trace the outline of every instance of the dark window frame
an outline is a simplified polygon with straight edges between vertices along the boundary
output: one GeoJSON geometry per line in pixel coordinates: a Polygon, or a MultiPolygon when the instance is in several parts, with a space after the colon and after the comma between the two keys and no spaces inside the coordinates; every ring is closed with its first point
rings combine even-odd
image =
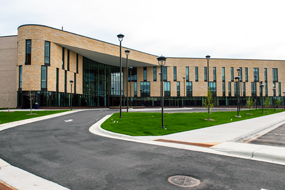
{"type": "Polygon", "coordinates": [[[177,81],[177,67],[175,65],[173,68],[173,78],[174,76],[173,80],[176,81],[177,81]]]}
{"type": "Polygon", "coordinates": [[[50,46],[50,42],[49,41],[45,41],[44,54],[44,65],[46,66],[50,66],[50,48],[51,50],[50,46]],[[48,50],[46,46],[46,45],[48,44],[48,50]]]}
{"type": "Polygon", "coordinates": [[[157,67],[153,67],[153,81],[157,81],[157,67]]]}
{"type": "Polygon", "coordinates": [[[31,65],[31,55],[32,51],[31,53],[32,49],[32,40],[30,39],[26,39],[25,44],[25,65],[31,65]],[[30,42],[30,44],[27,43],[30,42]]]}
{"type": "Polygon", "coordinates": [[[41,91],[47,91],[47,81],[48,75],[47,77],[48,71],[47,66],[43,66],[42,64],[41,69],[41,91]],[[45,68],[45,72],[44,74],[43,72],[43,68],[45,68]],[[44,75],[45,74],[45,77],[44,75]],[[43,85],[44,84],[46,85],[43,85]]]}
{"type": "Polygon", "coordinates": [[[195,67],[195,82],[198,82],[199,80],[199,71],[198,67],[195,67]]]}

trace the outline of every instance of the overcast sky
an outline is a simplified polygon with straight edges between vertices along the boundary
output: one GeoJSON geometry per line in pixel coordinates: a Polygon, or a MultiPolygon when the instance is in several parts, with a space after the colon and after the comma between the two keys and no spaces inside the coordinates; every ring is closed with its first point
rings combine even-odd
{"type": "Polygon", "coordinates": [[[17,35],[17,27],[24,24],[38,24],[45,25],[60,29],[63,25],[64,30],[108,42],[118,44],[117,34],[121,33],[125,35],[122,45],[129,48],[156,55],[163,55],[167,57],[197,57],[201,58],[209,54],[213,58],[234,58],[257,59],[285,59],[285,21],[284,0],[186,0],[79,0],[0,0],[0,36],[17,35]]]}

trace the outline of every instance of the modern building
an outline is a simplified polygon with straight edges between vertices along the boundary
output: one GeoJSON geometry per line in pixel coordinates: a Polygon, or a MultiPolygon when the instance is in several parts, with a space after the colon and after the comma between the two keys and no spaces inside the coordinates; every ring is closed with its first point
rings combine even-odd
{"type": "MultiPolygon", "coordinates": [[[[7,91],[11,98],[10,107],[29,108],[29,95],[30,91],[36,98],[33,103],[38,102],[40,107],[66,107],[71,105],[71,95],[73,106],[106,107],[119,105],[120,85],[120,46],[47,26],[37,25],[23,25],[18,28],[18,36],[0,37],[0,88],[0,107],[8,107],[7,91]]],[[[203,99],[207,94],[208,84],[214,96],[214,102],[215,106],[237,105],[236,95],[238,91],[236,77],[240,74],[240,97],[244,105],[247,97],[256,97],[259,106],[261,93],[260,84],[263,80],[263,96],[268,96],[271,102],[274,97],[283,101],[283,93],[285,86],[285,60],[230,59],[209,58],[209,77],[207,71],[207,58],[182,58],[168,57],[163,70],[163,83],[165,102],[165,106],[202,106],[203,99]],[[241,68],[238,74],[237,68],[241,68]]],[[[122,64],[123,68],[122,81],[123,106],[126,105],[127,85],[128,87],[128,95],[131,99],[131,106],[160,106],[160,67],[157,60],[157,56],[124,47],[122,47],[122,64]],[[125,49],[131,50],[128,59],[130,68],[127,76],[125,49]]]]}

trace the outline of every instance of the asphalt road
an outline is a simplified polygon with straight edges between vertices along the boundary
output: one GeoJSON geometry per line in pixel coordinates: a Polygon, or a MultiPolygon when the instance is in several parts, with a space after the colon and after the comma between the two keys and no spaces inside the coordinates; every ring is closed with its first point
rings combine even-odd
{"type": "Polygon", "coordinates": [[[250,143],[254,144],[267,145],[272,146],[285,147],[285,124],[284,124],[279,127],[260,137],[255,140],[250,142],[250,143]]]}
{"type": "Polygon", "coordinates": [[[102,189],[111,190],[129,190],[144,189],[154,190],[161,189],[163,190],[184,189],[167,183],[167,178],[173,175],[185,175],[194,177],[201,180],[201,185],[190,189],[221,190],[231,189],[236,190],[258,190],[262,189],[275,190],[285,189],[285,166],[217,155],[157,146],[112,139],[94,135],[89,132],[89,127],[104,116],[111,113],[113,111],[83,111],[72,114],[28,124],[5,130],[0,133],[0,157],[13,165],[74,190],[102,189]],[[63,121],[73,119],[73,121],[67,122],[63,121]]]}

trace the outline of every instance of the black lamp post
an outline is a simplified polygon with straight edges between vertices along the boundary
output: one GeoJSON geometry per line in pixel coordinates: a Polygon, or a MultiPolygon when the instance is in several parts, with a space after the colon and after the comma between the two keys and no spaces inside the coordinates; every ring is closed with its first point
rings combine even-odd
{"type": "Polygon", "coordinates": [[[241,117],[239,114],[239,85],[240,77],[238,76],[235,77],[236,83],[236,89],[237,103],[237,115],[234,117],[241,117]]]}
{"type": "Polygon", "coordinates": [[[237,70],[239,79],[238,82],[238,93],[239,91],[238,95],[239,99],[238,106],[239,112],[240,110],[240,80],[241,82],[240,70],[242,69],[238,68],[237,70]]]}
{"type": "Polygon", "coordinates": [[[161,105],[162,111],[161,109],[162,113],[162,126],[160,127],[165,128],[164,126],[163,113],[164,104],[163,93],[163,67],[166,63],[166,60],[167,58],[163,56],[161,56],[157,58],[158,62],[159,66],[160,64],[161,70],[161,105]]]}
{"type": "Polygon", "coordinates": [[[207,91],[208,93],[209,83],[209,65],[210,55],[207,55],[205,56],[207,60],[207,91]]]}
{"type": "Polygon", "coordinates": [[[185,93],[186,95],[185,88],[185,79],[187,78],[183,77],[184,83],[184,93],[183,106],[186,107],[185,102],[185,97],[186,99],[185,93]]]}
{"type": "Polygon", "coordinates": [[[256,111],[257,109],[257,83],[256,85],[257,81],[257,75],[254,75],[255,89],[255,99],[256,111]]]}
{"type": "Polygon", "coordinates": [[[262,111],[262,115],[263,113],[263,89],[264,85],[263,84],[262,85],[263,81],[260,81],[261,95],[261,99],[262,111]]]}
{"type": "Polygon", "coordinates": [[[285,91],[283,92],[284,98],[284,103],[283,101],[284,105],[284,111],[285,109],[285,91]]]}
{"type": "Polygon", "coordinates": [[[273,100],[274,112],[276,111],[275,108],[275,90],[276,92],[275,84],[273,84],[273,100]]]}
{"type": "Polygon", "coordinates": [[[128,68],[129,70],[128,63],[128,56],[130,52],[129,50],[125,50],[126,57],[126,61],[127,73],[127,113],[128,111],[128,104],[129,100],[128,95],[128,68]]]}
{"type": "Polygon", "coordinates": [[[120,119],[122,116],[122,93],[121,89],[122,87],[121,82],[122,66],[122,57],[121,53],[122,45],[122,41],[124,37],[124,35],[122,34],[118,34],[117,36],[120,43],[120,119]]]}
{"type": "Polygon", "coordinates": [[[70,80],[71,88],[71,111],[72,109],[72,88],[73,80],[70,80]]]}
{"type": "Polygon", "coordinates": [[[132,90],[131,88],[132,84],[131,86],[132,82],[131,84],[132,80],[132,71],[133,67],[129,67],[130,71],[131,69],[130,76],[130,109],[132,105],[132,96],[131,94],[132,90]]]}

